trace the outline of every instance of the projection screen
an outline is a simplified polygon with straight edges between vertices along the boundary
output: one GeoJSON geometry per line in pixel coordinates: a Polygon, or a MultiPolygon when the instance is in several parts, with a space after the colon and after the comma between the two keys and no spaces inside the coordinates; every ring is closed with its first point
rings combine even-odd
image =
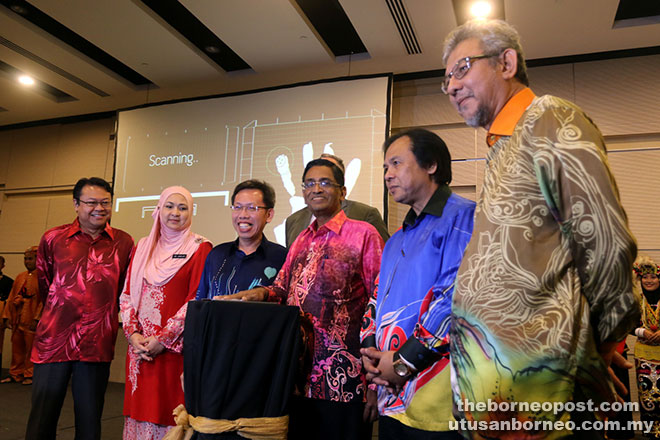
{"type": "Polygon", "coordinates": [[[325,151],[341,157],[347,167],[346,184],[350,199],[360,201],[383,210],[382,145],[388,129],[391,76],[374,77],[308,84],[252,93],[160,105],[118,112],[118,124],[112,225],[128,232],[137,240],[148,234],[152,223],[151,217],[162,189],[172,185],[183,185],[194,195],[193,231],[206,236],[215,244],[235,239],[236,235],[231,223],[231,192],[238,183],[247,179],[263,179],[275,188],[277,199],[274,219],[265,229],[265,236],[284,245],[284,220],[292,213],[305,206],[300,185],[305,164],[325,151]]]}

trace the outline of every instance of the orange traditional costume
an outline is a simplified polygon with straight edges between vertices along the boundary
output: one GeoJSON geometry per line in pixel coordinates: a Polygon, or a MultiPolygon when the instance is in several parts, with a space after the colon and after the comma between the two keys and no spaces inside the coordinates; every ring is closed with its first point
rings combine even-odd
{"type": "Polygon", "coordinates": [[[30,359],[30,355],[37,323],[41,316],[43,305],[39,293],[37,274],[36,270],[22,272],[17,276],[5,306],[2,317],[8,319],[9,325],[12,330],[12,358],[9,373],[12,379],[17,382],[30,381],[33,375],[33,364],[30,359]]]}

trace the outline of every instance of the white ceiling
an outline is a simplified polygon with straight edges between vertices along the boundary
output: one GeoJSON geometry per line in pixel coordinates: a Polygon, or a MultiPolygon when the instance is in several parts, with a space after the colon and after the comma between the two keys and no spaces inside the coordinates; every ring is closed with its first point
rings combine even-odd
{"type": "MultiPolygon", "coordinates": [[[[0,36],[108,94],[102,97],[4,45],[0,45],[0,60],[75,97],[75,101],[60,103],[22,86],[6,75],[0,75],[0,106],[7,110],[0,112],[0,126],[60,117],[108,111],[155,102],[240,91],[326,78],[388,72],[398,74],[442,69],[441,48],[444,37],[456,24],[451,0],[403,0],[422,49],[422,54],[408,55],[384,0],[339,0],[369,53],[369,57],[359,56],[349,62],[344,57],[336,59],[293,0],[179,0],[182,4],[252,67],[253,71],[226,73],[138,0],[28,0],[31,4],[152,81],[157,87],[139,89],[4,7],[0,5],[0,36]]],[[[506,19],[520,31],[527,58],[534,59],[627,49],[660,46],[660,24],[613,29],[612,25],[619,0],[505,0],[506,19]]]]}

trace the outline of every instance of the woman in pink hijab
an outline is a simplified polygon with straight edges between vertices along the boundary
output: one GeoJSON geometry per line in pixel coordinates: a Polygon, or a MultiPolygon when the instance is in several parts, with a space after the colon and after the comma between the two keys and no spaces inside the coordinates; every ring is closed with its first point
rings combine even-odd
{"type": "Polygon", "coordinates": [[[124,290],[120,297],[120,307],[124,331],[129,342],[126,366],[126,378],[124,408],[125,422],[123,439],[160,440],[174,423],[172,415],[173,409],[185,401],[179,378],[183,370],[182,342],[184,324],[188,301],[194,299],[206,258],[212,247],[211,243],[203,237],[191,232],[193,202],[190,192],[183,187],[173,186],[164,190],[153,214],[154,221],[150,234],[139,241],[132,260],[124,290]]]}

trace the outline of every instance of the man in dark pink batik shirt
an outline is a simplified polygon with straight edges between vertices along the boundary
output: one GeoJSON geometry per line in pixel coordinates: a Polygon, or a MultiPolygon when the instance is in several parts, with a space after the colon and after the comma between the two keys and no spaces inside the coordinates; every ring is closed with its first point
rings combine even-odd
{"type": "Polygon", "coordinates": [[[35,365],[32,398],[32,408],[27,427],[26,440],[44,440],[55,439],[58,420],[70,378],[72,382],[77,439],[100,439],[100,424],[104,400],[118,327],[118,295],[123,286],[133,244],[130,235],[109,225],[112,202],[111,186],[104,180],[99,178],[79,179],[73,190],[73,201],[77,216],[73,223],[52,228],[45,233],[38,248],[37,265],[41,295],[45,295],[43,314],[36,331],[31,359],[35,365]]]}
{"type": "Polygon", "coordinates": [[[310,331],[311,371],[307,374],[299,396],[294,399],[290,412],[289,439],[346,440],[371,439],[371,420],[377,416],[376,391],[368,390],[361,362],[359,336],[362,318],[369,298],[374,289],[384,243],[376,229],[368,223],[347,218],[341,208],[341,201],[345,194],[343,173],[336,165],[326,159],[316,159],[307,164],[303,177],[303,192],[306,202],[316,219],[297,238],[290,247],[287,258],[272,287],[261,287],[220,298],[225,299],[240,298],[244,299],[277,302],[299,307],[304,328],[310,331]]]}

